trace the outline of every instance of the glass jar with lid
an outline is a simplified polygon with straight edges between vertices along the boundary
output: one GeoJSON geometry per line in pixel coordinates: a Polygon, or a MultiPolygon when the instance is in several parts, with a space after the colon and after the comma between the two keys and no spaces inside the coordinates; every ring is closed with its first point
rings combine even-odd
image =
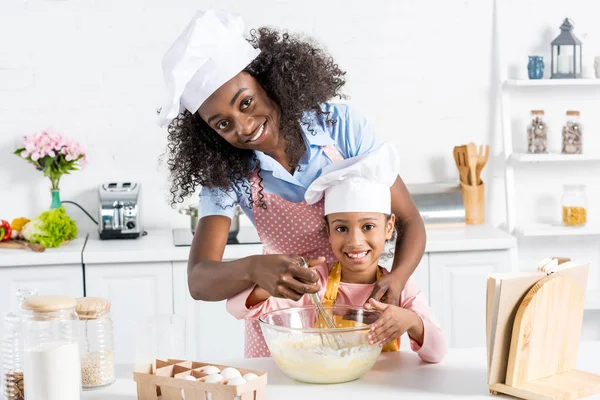
{"type": "Polygon", "coordinates": [[[531,121],[527,129],[527,149],[528,153],[548,153],[548,127],[544,119],[545,114],[543,110],[531,110],[531,121]]]}
{"type": "Polygon", "coordinates": [[[76,299],[76,310],[79,320],[79,337],[81,361],[82,386],[84,390],[106,386],[112,384],[115,380],[114,347],[113,323],[110,313],[111,302],[103,298],[85,297],[76,299]]]}
{"type": "Polygon", "coordinates": [[[580,122],[580,112],[575,110],[566,111],[566,119],[562,129],[562,154],[582,154],[582,126],[580,122]]]}
{"type": "Polygon", "coordinates": [[[24,288],[18,290],[16,296],[18,307],[14,310],[7,312],[4,317],[4,324],[1,354],[0,358],[2,362],[2,391],[4,400],[24,400],[24,380],[23,371],[24,343],[21,325],[22,316],[21,309],[22,303],[29,297],[37,295],[37,290],[24,288]]]}
{"type": "Polygon", "coordinates": [[[582,226],[586,224],[587,220],[587,199],[585,185],[563,185],[563,194],[561,199],[562,209],[562,218],[564,226],[582,226]]]}
{"type": "Polygon", "coordinates": [[[74,298],[66,296],[35,296],[25,300],[22,306],[23,314],[25,396],[25,400],[80,400],[81,386],[81,372],[78,339],[78,319],[75,310],[76,303],[74,298]]]}

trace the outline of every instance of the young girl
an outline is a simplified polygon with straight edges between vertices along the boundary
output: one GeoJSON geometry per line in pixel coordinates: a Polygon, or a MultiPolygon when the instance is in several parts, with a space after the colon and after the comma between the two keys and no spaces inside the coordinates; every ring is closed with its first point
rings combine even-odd
{"type": "MultiPolygon", "coordinates": [[[[344,304],[374,308],[382,312],[381,317],[372,326],[368,341],[384,346],[383,351],[398,351],[400,336],[407,332],[413,350],[426,362],[439,362],[446,353],[446,342],[442,331],[436,322],[424,296],[414,281],[409,279],[403,291],[398,305],[390,305],[369,298],[376,280],[388,274],[387,270],[378,265],[387,240],[391,239],[394,231],[395,217],[391,212],[391,201],[390,188],[397,177],[398,157],[392,144],[385,143],[371,153],[336,162],[324,168],[320,177],[315,180],[306,191],[305,198],[308,204],[318,203],[324,195],[325,222],[330,243],[338,262],[318,265],[315,269],[319,276],[320,294],[324,305],[344,304]]],[[[295,306],[312,304],[306,294],[298,301],[273,297],[262,288],[255,286],[227,300],[227,310],[238,319],[256,319],[265,312],[295,306]]],[[[255,345],[263,346],[258,339],[255,345]]]]}

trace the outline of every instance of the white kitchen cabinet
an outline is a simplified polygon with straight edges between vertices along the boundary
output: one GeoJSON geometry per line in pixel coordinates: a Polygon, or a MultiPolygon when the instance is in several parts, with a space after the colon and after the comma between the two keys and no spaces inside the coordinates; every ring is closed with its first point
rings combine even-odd
{"type": "Polygon", "coordinates": [[[19,288],[32,288],[37,289],[39,295],[63,295],[75,297],[79,297],[83,296],[83,272],[81,264],[72,264],[70,265],[32,266],[4,267],[0,267],[0,315],[4,315],[6,311],[17,309],[15,293],[19,288]]]}
{"type": "Polygon", "coordinates": [[[173,262],[173,278],[175,314],[186,317],[187,341],[187,354],[190,359],[200,361],[222,360],[240,358],[244,357],[244,320],[238,320],[226,311],[226,301],[213,302],[199,301],[194,300],[189,293],[187,281],[187,262],[173,262]]]}
{"type": "Polygon", "coordinates": [[[489,273],[510,272],[511,268],[511,257],[510,250],[496,250],[492,251],[458,252],[451,252],[429,253],[430,304],[447,338],[450,347],[478,347],[485,346],[486,306],[486,284],[489,273]]]}
{"type": "Polygon", "coordinates": [[[112,302],[111,313],[114,325],[115,343],[115,363],[136,363],[136,345],[140,339],[140,322],[147,317],[164,314],[173,315],[173,291],[172,268],[171,262],[146,262],[137,263],[85,264],[85,277],[86,297],[103,297],[112,302]]]}

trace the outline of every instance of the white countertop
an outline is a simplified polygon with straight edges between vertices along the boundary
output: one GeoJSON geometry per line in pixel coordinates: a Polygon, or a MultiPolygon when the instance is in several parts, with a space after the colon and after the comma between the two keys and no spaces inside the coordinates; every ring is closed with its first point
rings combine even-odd
{"type": "MultiPolygon", "coordinates": [[[[43,253],[37,253],[27,250],[0,249],[0,266],[75,264],[82,262],[86,264],[175,261],[188,261],[189,247],[178,247],[173,244],[172,229],[163,230],[148,230],[148,235],[135,239],[101,240],[96,232],[89,233],[85,242],[85,235],[58,249],[48,249],[43,253]]],[[[515,237],[497,228],[487,225],[473,225],[456,228],[436,228],[428,229],[427,236],[426,252],[484,251],[513,248],[518,244],[515,237]]],[[[232,244],[226,246],[223,259],[235,259],[262,253],[262,244],[232,244]]]]}
{"type": "Polygon", "coordinates": [[[55,248],[48,248],[43,252],[39,253],[26,249],[0,249],[0,267],[9,267],[33,265],[81,265],[82,261],[82,254],[88,233],[81,233],[76,239],[65,245],[55,248]]]}
{"type": "MultiPolygon", "coordinates": [[[[266,398],[271,399],[301,400],[308,399],[379,399],[483,399],[515,399],[504,395],[490,396],[487,384],[486,354],[484,347],[470,349],[451,349],[445,359],[439,364],[425,364],[412,352],[383,353],[373,368],[359,379],[348,383],[332,385],[313,385],[297,382],[289,378],[281,372],[270,358],[233,360],[228,362],[211,362],[268,372],[268,380],[266,398]]],[[[82,400],[137,400],[136,385],[132,378],[132,368],[119,367],[117,381],[108,388],[86,392],[82,396],[82,400]]],[[[600,374],[600,364],[598,360],[600,353],[600,342],[581,342],[577,366],[579,370],[600,374]]],[[[595,395],[584,398],[599,400],[600,395],[595,395]]]]}
{"type": "Polygon", "coordinates": [[[427,240],[425,252],[443,252],[466,251],[493,250],[508,249],[517,247],[517,238],[498,228],[488,225],[468,225],[464,227],[452,228],[433,228],[427,229],[427,240]]]}
{"type": "MultiPolygon", "coordinates": [[[[130,262],[187,261],[190,247],[183,246],[179,247],[175,246],[173,240],[173,231],[169,230],[148,230],[148,235],[135,239],[101,240],[97,234],[90,234],[83,255],[84,264],[112,263],[117,262],[125,263],[130,262]]],[[[245,257],[249,255],[262,253],[262,245],[258,244],[249,245],[245,244],[226,245],[223,259],[235,259],[245,257]]]]}

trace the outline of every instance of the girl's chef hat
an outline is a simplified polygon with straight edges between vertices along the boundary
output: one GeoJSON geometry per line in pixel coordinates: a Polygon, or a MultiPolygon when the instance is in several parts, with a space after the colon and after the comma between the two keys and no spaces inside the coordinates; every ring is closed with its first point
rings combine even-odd
{"type": "Polygon", "coordinates": [[[185,29],[163,57],[162,66],[166,89],[164,104],[160,112],[158,122],[161,127],[165,126],[182,111],[183,107],[194,114],[206,99],[220,87],[240,72],[258,56],[260,50],[253,47],[243,36],[244,23],[240,15],[220,10],[209,10],[207,11],[198,11],[185,29]]]}
{"type": "Polygon", "coordinates": [[[324,207],[325,215],[340,212],[379,212],[387,214],[391,214],[391,197],[390,188],[394,183],[398,175],[399,163],[397,152],[392,144],[386,142],[372,152],[333,163],[323,168],[320,176],[310,185],[305,194],[305,200],[310,204],[316,203],[324,196],[324,207]]]}

